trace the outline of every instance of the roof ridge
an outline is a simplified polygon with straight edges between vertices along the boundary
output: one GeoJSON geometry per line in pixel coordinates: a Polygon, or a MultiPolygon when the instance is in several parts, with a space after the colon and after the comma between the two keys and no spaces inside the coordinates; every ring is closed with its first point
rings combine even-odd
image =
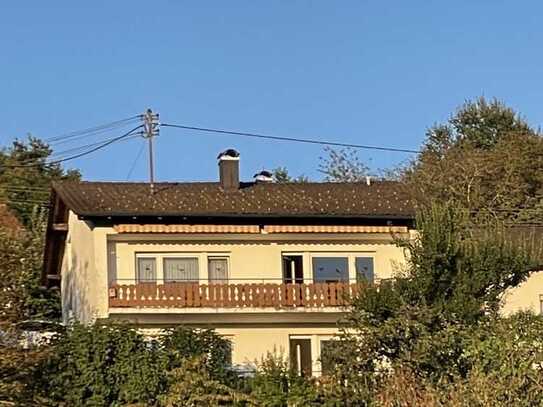
{"type": "MultiPolygon", "coordinates": [[[[364,181],[343,182],[329,181],[291,182],[256,183],[252,181],[241,181],[241,184],[247,185],[252,184],[262,186],[274,186],[291,185],[295,186],[314,185],[348,185],[371,186],[375,184],[395,184],[399,185],[404,184],[400,181],[388,180],[372,180],[369,185],[364,181]]],[[[149,182],[145,181],[102,181],[80,180],[57,180],[52,182],[53,185],[69,184],[76,185],[86,184],[103,185],[149,185],[149,182]]],[[[218,185],[220,181],[158,181],[154,184],[157,185],[218,185]]]]}

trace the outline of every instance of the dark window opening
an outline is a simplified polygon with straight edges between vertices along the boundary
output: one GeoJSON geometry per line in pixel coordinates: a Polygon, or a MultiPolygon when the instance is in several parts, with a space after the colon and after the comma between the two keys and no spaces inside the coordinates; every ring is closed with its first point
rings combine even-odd
{"type": "Polygon", "coordinates": [[[282,259],[283,267],[283,282],[287,284],[295,283],[299,284],[303,283],[303,256],[299,255],[283,255],[282,259]]]}
{"type": "Polygon", "coordinates": [[[339,342],[336,340],[320,340],[320,355],[321,367],[322,375],[329,375],[333,373],[335,365],[335,355],[339,348],[338,346],[339,342]]]}
{"type": "Polygon", "coordinates": [[[293,371],[299,375],[304,376],[312,376],[312,366],[311,343],[311,339],[297,339],[291,338],[289,343],[290,349],[290,366],[293,371]]]}

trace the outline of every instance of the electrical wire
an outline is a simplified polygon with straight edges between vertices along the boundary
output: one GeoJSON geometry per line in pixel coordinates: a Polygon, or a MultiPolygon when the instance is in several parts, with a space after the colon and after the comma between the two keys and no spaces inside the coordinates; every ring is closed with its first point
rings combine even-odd
{"type": "Polygon", "coordinates": [[[139,125],[134,128],[120,136],[110,139],[91,149],[65,158],[58,159],[44,163],[31,164],[9,165],[4,165],[0,166],[0,168],[25,168],[38,166],[45,165],[53,165],[85,156],[108,146],[114,143],[130,136],[137,130],[143,127],[143,125],[139,125]]]}
{"type": "Polygon", "coordinates": [[[138,121],[140,119],[135,119],[122,123],[103,129],[86,133],[80,135],[76,135],[68,139],[64,139],[54,142],[48,143],[48,145],[53,146],[58,146],[63,144],[67,144],[81,139],[85,139],[99,135],[112,132],[121,128],[129,125],[138,121]]]}
{"type": "Polygon", "coordinates": [[[421,152],[418,150],[406,149],[389,147],[375,146],[345,143],[298,138],[277,136],[243,132],[209,128],[190,126],[166,123],[161,123],[160,127],[167,127],[211,133],[227,135],[232,135],[248,137],[281,141],[286,141],[311,144],[342,147],[364,149],[383,151],[409,153],[417,154],[421,152]]]}
{"type": "Polygon", "coordinates": [[[128,122],[133,121],[142,117],[141,114],[118,120],[85,129],[66,133],[56,136],[45,139],[46,142],[50,143],[61,140],[67,139],[78,136],[102,130],[119,125],[119,124],[128,122]]]}
{"type": "MultiPolygon", "coordinates": [[[[70,153],[78,152],[79,151],[96,146],[97,146],[105,142],[107,142],[116,138],[117,137],[113,137],[113,138],[104,139],[99,141],[81,146],[71,148],[71,149],[64,150],[51,154],[53,155],[49,158],[52,159],[57,159],[70,153]]],[[[142,134],[134,134],[123,139],[126,140],[137,137],[138,137],[142,134]]]]}
{"type": "Polygon", "coordinates": [[[130,168],[126,178],[126,180],[127,182],[130,178],[142,153],[143,153],[145,145],[145,141],[143,141],[140,148],[132,165],[130,168]]]}
{"type": "MultiPolygon", "coordinates": [[[[100,145],[103,143],[110,141],[117,137],[105,139],[96,142],[60,151],[54,153],[48,158],[53,161],[62,158],[68,154],[72,154],[81,151],[85,151],[85,149],[100,145]]],[[[20,164],[24,164],[34,162],[38,160],[43,160],[45,157],[38,157],[40,158],[35,158],[23,160],[18,162],[20,164]]],[[[137,134],[131,135],[120,141],[125,141],[136,137],[140,137],[142,135],[138,133],[137,134]]]]}

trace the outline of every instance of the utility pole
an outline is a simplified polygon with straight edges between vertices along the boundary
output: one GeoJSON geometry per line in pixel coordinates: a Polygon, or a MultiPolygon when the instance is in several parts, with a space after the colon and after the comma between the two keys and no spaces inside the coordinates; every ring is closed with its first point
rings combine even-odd
{"type": "Polygon", "coordinates": [[[144,133],[143,137],[148,140],[149,160],[149,173],[150,181],[151,193],[154,193],[154,167],[153,144],[153,138],[159,134],[159,113],[153,113],[151,109],[147,109],[143,116],[144,126],[144,133]]]}

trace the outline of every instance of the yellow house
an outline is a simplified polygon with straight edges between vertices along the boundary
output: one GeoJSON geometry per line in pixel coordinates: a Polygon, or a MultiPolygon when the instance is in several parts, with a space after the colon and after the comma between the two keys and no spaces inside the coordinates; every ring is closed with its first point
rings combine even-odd
{"type": "Polygon", "coordinates": [[[143,329],[156,329],[179,324],[200,327],[212,327],[233,341],[232,360],[235,365],[250,365],[270,351],[277,351],[289,356],[294,368],[309,374],[320,374],[320,354],[326,350],[327,342],[338,330],[337,323],[345,311],[345,299],[356,293],[361,281],[375,282],[392,277],[395,270],[404,260],[404,253],[393,242],[395,236],[409,236],[413,223],[413,207],[396,183],[370,180],[360,183],[273,183],[268,172],[258,173],[253,182],[239,182],[239,153],[229,149],[218,157],[220,181],[205,183],[136,183],[64,182],[53,185],[53,203],[47,231],[44,276],[49,286],[60,286],[64,320],[76,319],[86,323],[104,319],[128,321],[143,329]]]}

